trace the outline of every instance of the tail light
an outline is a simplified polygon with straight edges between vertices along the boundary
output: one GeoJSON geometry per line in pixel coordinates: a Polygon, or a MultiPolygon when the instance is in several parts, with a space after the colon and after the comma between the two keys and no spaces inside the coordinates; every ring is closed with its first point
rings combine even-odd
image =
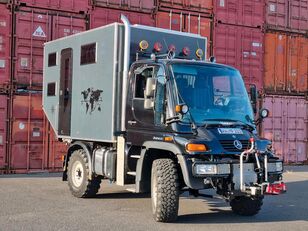
{"type": "Polygon", "coordinates": [[[279,182],[281,183],[271,184],[267,185],[265,193],[271,195],[278,195],[282,193],[285,193],[286,191],[286,184],[283,182],[279,182]]]}

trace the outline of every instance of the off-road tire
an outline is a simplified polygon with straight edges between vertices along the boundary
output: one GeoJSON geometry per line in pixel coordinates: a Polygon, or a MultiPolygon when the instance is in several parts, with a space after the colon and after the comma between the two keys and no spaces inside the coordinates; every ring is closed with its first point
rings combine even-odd
{"type": "Polygon", "coordinates": [[[68,173],[67,171],[68,178],[68,182],[69,188],[71,192],[75,197],[82,198],[91,197],[95,196],[99,189],[100,188],[101,178],[92,176],[92,180],[88,180],[89,170],[89,164],[90,164],[85,152],[83,149],[79,149],[74,151],[71,156],[68,163],[68,173]],[[76,165],[80,167],[81,171],[80,175],[82,175],[83,176],[79,178],[79,181],[77,185],[76,183],[76,177],[72,175],[77,173],[74,169],[76,169],[76,165]]]}
{"type": "Polygon", "coordinates": [[[169,159],[158,159],[153,162],[151,176],[151,195],[153,215],[154,219],[159,222],[172,222],[176,220],[178,215],[179,199],[179,185],[178,172],[175,164],[173,160],[169,159]]]}
{"type": "Polygon", "coordinates": [[[249,197],[242,196],[238,197],[235,197],[237,198],[231,200],[230,203],[231,207],[233,212],[239,215],[246,216],[252,216],[257,214],[260,210],[263,204],[263,198],[261,197],[249,197]]]}

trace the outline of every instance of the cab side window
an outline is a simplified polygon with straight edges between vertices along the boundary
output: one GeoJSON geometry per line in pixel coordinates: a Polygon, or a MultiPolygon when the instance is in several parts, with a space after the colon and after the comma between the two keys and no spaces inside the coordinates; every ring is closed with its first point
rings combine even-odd
{"type": "Polygon", "coordinates": [[[153,76],[153,71],[154,71],[153,67],[151,67],[144,69],[140,74],[136,74],[135,82],[136,80],[135,87],[135,91],[134,98],[137,98],[144,99],[144,92],[146,85],[147,78],[152,78],[153,76]]]}

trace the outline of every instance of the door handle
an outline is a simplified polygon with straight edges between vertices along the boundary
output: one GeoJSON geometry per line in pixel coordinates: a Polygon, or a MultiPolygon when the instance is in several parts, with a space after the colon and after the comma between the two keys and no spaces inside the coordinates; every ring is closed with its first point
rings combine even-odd
{"type": "Polygon", "coordinates": [[[128,121],[129,126],[130,125],[133,125],[137,123],[137,122],[133,120],[134,121],[128,121]]]}

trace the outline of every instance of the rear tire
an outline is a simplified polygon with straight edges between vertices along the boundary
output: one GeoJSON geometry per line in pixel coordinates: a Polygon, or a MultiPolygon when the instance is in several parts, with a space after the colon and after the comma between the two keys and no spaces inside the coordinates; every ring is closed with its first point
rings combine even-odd
{"type": "Polygon", "coordinates": [[[99,189],[100,188],[101,178],[97,177],[92,177],[92,181],[88,179],[89,173],[89,161],[84,150],[83,149],[79,149],[74,151],[71,156],[68,163],[68,182],[69,188],[72,194],[76,197],[80,198],[91,197],[95,196],[99,189]]]}
{"type": "Polygon", "coordinates": [[[263,204],[263,198],[261,197],[249,197],[241,196],[239,197],[234,198],[236,199],[231,200],[230,204],[233,212],[239,215],[246,216],[252,216],[257,214],[260,210],[263,204]]]}
{"type": "Polygon", "coordinates": [[[156,221],[161,222],[172,222],[176,220],[178,215],[179,199],[179,185],[178,174],[177,170],[176,165],[171,159],[158,159],[153,162],[152,168],[151,179],[151,192],[152,204],[153,216],[156,221]]]}

